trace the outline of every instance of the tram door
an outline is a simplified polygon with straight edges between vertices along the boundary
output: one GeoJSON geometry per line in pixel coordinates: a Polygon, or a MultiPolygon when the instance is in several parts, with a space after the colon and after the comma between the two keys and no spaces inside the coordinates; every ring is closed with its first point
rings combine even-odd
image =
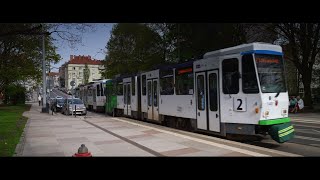
{"type": "Polygon", "coordinates": [[[196,84],[197,112],[197,128],[199,129],[220,132],[220,123],[219,104],[218,77],[218,73],[217,69],[212,71],[202,72],[196,74],[196,84]]]}
{"type": "Polygon", "coordinates": [[[123,88],[124,86],[124,115],[132,116],[131,115],[131,83],[124,83],[123,88]]]}
{"type": "Polygon", "coordinates": [[[154,79],[152,80],[148,80],[147,83],[147,96],[148,114],[148,119],[155,120],[159,120],[159,107],[158,109],[159,90],[158,79],[154,79]]]}

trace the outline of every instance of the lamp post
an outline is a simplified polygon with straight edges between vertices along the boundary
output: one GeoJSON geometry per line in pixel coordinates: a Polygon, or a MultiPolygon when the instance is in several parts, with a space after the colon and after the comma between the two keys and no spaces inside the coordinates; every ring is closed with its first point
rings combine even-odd
{"type": "Polygon", "coordinates": [[[42,66],[43,82],[43,97],[42,112],[45,113],[49,113],[49,108],[46,101],[46,71],[45,54],[45,33],[43,33],[42,36],[42,53],[43,57],[42,66]]]}
{"type": "Polygon", "coordinates": [[[50,35],[52,33],[47,32],[43,32],[42,34],[41,32],[42,38],[42,53],[43,57],[41,58],[43,58],[42,63],[42,67],[43,83],[43,103],[42,112],[45,113],[49,113],[49,105],[46,101],[47,96],[46,93],[46,69],[45,52],[45,37],[46,35],[50,35]]]}

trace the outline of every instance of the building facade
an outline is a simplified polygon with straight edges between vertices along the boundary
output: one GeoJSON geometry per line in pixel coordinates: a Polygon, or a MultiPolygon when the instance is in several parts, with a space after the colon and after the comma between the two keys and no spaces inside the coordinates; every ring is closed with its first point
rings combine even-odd
{"type": "Polygon", "coordinates": [[[57,72],[51,72],[49,73],[48,74],[47,81],[47,85],[49,85],[50,89],[54,89],[52,88],[57,87],[61,86],[58,84],[60,84],[59,81],[59,73],[57,72]]]}
{"type": "Polygon", "coordinates": [[[65,88],[65,75],[66,77],[65,73],[65,69],[68,63],[67,61],[66,63],[65,63],[60,67],[59,68],[59,80],[60,86],[61,88],[65,88]]]}
{"type": "Polygon", "coordinates": [[[70,59],[68,63],[65,66],[64,73],[65,83],[65,87],[69,90],[72,88],[70,84],[71,81],[75,81],[76,87],[81,84],[85,83],[84,73],[85,69],[86,64],[87,65],[89,70],[89,75],[88,82],[90,82],[96,79],[101,79],[101,76],[100,69],[101,71],[104,67],[101,61],[97,60],[91,58],[91,56],[80,56],[70,55],[70,59]]]}

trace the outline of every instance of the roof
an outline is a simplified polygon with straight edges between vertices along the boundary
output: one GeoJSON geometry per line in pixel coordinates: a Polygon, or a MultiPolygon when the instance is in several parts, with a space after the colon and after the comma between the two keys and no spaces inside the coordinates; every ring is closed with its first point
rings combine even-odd
{"type": "Polygon", "coordinates": [[[68,63],[69,64],[81,64],[96,65],[102,65],[102,62],[100,60],[92,59],[91,56],[80,56],[70,55],[70,59],[68,63]]]}
{"type": "Polygon", "coordinates": [[[59,76],[59,73],[57,72],[52,72],[48,73],[48,76],[59,76]]]}

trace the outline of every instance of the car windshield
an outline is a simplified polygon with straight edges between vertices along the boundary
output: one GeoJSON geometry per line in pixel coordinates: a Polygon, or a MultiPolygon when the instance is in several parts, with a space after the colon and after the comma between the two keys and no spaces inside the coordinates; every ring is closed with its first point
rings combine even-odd
{"type": "Polygon", "coordinates": [[[64,99],[57,99],[57,103],[59,104],[63,104],[64,103],[64,99]]]}
{"type": "Polygon", "coordinates": [[[72,99],[68,99],[69,104],[72,104],[70,103],[75,104],[83,104],[82,100],[78,99],[73,99],[73,101],[72,103],[72,99]]]}
{"type": "Polygon", "coordinates": [[[286,92],[286,88],[285,81],[284,73],[283,60],[281,56],[277,55],[259,54],[255,54],[255,58],[260,82],[261,89],[263,93],[271,93],[282,92],[286,92]]]}

